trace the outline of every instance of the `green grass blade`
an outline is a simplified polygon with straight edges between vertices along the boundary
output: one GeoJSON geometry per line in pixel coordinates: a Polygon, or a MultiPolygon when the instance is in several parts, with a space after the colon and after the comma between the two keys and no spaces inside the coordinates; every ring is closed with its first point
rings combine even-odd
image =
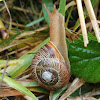
{"type": "Polygon", "coordinates": [[[53,92],[52,100],[57,100],[57,99],[61,94],[67,87],[67,85],[61,89],[54,91],[53,92]]]}
{"type": "MultiPolygon", "coordinates": [[[[42,3],[46,5],[49,11],[52,12],[53,10],[53,0],[42,0],[42,3]]],[[[49,25],[49,17],[44,6],[42,4],[42,8],[44,16],[44,17],[48,25],[49,25]]]]}
{"type": "Polygon", "coordinates": [[[65,16],[65,10],[66,0],[60,0],[60,3],[59,8],[60,8],[59,12],[64,16],[65,16]]]}
{"type": "Polygon", "coordinates": [[[24,84],[24,86],[29,87],[38,87],[39,86],[36,82],[32,82],[30,83],[24,84]]]}
{"type": "Polygon", "coordinates": [[[29,27],[34,25],[44,20],[44,17],[42,17],[38,19],[34,21],[33,21],[26,25],[26,27],[29,27]]]}
{"type": "Polygon", "coordinates": [[[71,16],[72,11],[74,7],[75,6],[72,6],[69,12],[65,25],[66,28],[68,25],[69,20],[71,16]]]}
{"type": "Polygon", "coordinates": [[[90,33],[88,31],[88,36],[89,40],[92,40],[97,42],[97,38],[90,33]]]}
{"type": "Polygon", "coordinates": [[[31,88],[31,92],[32,91],[39,93],[49,94],[49,90],[46,90],[46,89],[39,86],[40,87],[37,87],[31,88]]]}
{"type": "Polygon", "coordinates": [[[9,74],[9,76],[10,74],[12,78],[15,78],[22,74],[23,74],[24,71],[31,65],[32,59],[34,55],[43,45],[47,44],[50,39],[48,37],[46,40],[39,44],[39,45],[34,51],[30,51],[30,52],[22,56],[22,57],[18,59],[20,62],[19,64],[15,65],[9,66],[9,70],[8,68],[7,71],[9,74]]]}
{"type": "Polygon", "coordinates": [[[11,36],[6,40],[1,42],[0,45],[2,45],[6,46],[10,44],[17,36],[21,34],[21,32],[20,32],[16,34],[12,36],[11,36]]]}
{"type": "MultiPolygon", "coordinates": [[[[9,77],[5,76],[3,78],[4,83],[5,82],[12,87],[17,90],[27,95],[33,99],[34,100],[38,100],[34,94],[21,84],[14,80],[9,77]]],[[[2,79],[2,75],[0,75],[0,81],[2,79]]]]}

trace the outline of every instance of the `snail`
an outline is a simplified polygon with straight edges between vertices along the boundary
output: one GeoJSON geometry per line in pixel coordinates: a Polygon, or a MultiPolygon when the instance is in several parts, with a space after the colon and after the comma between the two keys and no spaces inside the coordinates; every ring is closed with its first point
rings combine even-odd
{"type": "Polygon", "coordinates": [[[50,24],[50,41],[45,45],[39,49],[36,53],[33,58],[31,68],[32,66],[32,75],[34,79],[40,86],[45,88],[49,90],[54,90],[59,89],[63,87],[68,83],[70,76],[70,65],[68,57],[68,53],[65,37],[64,19],[64,16],[55,9],[54,10],[51,14],[48,9],[45,7],[49,16],[50,24]]]}

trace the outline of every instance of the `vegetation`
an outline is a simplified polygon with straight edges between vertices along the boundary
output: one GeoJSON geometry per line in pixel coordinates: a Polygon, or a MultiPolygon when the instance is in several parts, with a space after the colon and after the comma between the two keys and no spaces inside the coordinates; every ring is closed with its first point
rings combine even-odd
{"type": "Polygon", "coordinates": [[[82,98],[91,100],[91,99],[95,100],[99,98],[100,98],[100,90],[99,86],[100,78],[100,48],[99,39],[100,37],[97,36],[98,32],[98,27],[93,27],[97,25],[96,23],[100,24],[100,1],[98,0],[91,0],[91,1],[97,20],[99,20],[91,24],[91,19],[89,15],[86,7],[84,3],[87,0],[83,0],[82,4],[83,4],[85,22],[88,35],[89,45],[84,39],[84,35],[82,30],[83,30],[82,26],[80,23],[79,14],[77,8],[77,4],[75,1],[69,0],[23,0],[10,0],[4,1],[6,0],[0,0],[0,99],[13,100],[49,100],[47,99],[54,100],[61,100],[58,98],[62,97],[63,99],[67,98],[69,100],[73,100],[80,99],[82,98]],[[65,21],[66,41],[68,46],[70,65],[71,63],[71,73],[72,75],[69,84],[68,84],[63,88],[59,90],[53,91],[49,91],[41,87],[32,79],[30,66],[34,55],[44,44],[48,43],[49,39],[49,18],[45,9],[43,5],[44,2],[51,13],[53,10],[54,4],[58,10],[59,8],[59,12],[65,17],[65,21]],[[73,87],[71,83],[76,80],[80,82],[80,86],[78,88],[75,84],[74,82],[75,87],[73,87]],[[73,92],[67,91],[68,87],[70,87],[73,92]],[[94,30],[97,29],[97,31],[94,30]]]}

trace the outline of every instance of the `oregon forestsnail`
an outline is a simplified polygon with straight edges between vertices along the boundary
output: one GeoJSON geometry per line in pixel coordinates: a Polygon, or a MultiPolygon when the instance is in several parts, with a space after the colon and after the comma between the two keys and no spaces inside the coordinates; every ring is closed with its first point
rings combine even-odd
{"type": "Polygon", "coordinates": [[[59,13],[56,9],[51,13],[47,10],[47,7],[46,9],[47,11],[49,16],[50,24],[50,39],[49,43],[40,48],[40,50],[38,50],[34,57],[32,61],[32,65],[31,65],[33,70],[32,73],[34,80],[41,86],[47,89],[52,90],[59,89],[65,86],[66,83],[68,83],[70,76],[70,65],[68,57],[68,53],[66,43],[65,36],[64,19],[63,15],[59,13]]]}

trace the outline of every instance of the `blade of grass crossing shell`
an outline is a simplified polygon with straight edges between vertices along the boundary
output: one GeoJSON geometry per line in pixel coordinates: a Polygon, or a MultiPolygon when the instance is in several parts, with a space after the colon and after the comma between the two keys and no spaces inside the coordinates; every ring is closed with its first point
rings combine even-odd
{"type": "Polygon", "coordinates": [[[51,38],[47,38],[47,39],[43,41],[43,42],[39,44],[35,50],[29,52],[18,59],[19,60],[21,60],[20,64],[15,65],[13,66],[9,66],[9,70],[8,68],[7,73],[9,73],[9,76],[10,74],[12,78],[15,78],[22,74],[23,74],[24,71],[30,66],[34,55],[43,45],[47,44],[50,39],[51,38]]]}

